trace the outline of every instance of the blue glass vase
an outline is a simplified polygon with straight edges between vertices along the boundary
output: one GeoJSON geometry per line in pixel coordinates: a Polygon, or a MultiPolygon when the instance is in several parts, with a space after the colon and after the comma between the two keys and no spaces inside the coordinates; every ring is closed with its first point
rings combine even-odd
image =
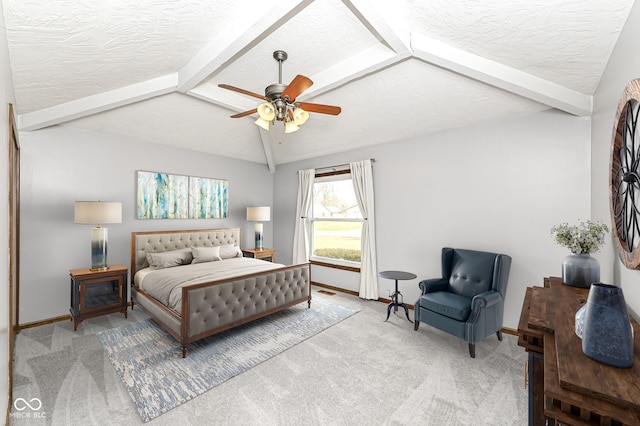
{"type": "Polygon", "coordinates": [[[600,283],[595,283],[591,285],[586,305],[582,343],[582,349],[584,354],[593,359],[602,363],[616,367],[625,368],[632,367],[634,359],[634,337],[622,289],[616,286],[600,283]]]}
{"type": "Polygon", "coordinates": [[[572,253],[572,254],[564,258],[562,265],[562,282],[565,284],[576,287],[585,288],[589,288],[592,283],[598,283],[600,280],[600,266],[598,261],[587,253],[577,254],[572,253]]]}

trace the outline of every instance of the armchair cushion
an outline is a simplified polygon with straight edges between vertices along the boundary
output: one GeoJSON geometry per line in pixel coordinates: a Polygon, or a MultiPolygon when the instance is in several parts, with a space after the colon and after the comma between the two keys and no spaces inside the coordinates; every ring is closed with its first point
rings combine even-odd
{"type": "Polygon", "coordinates": [[[466,321],[470,315],[472,299],[457,294],[444,291],[439,291],[432,293],[428,293],[422,296],[419,301],[420,308],[421,307],[453,319],[459,321],[466,321]]]}
{"type": "Polygon", "coordinates": [[[496,255],[491,253],[487,253],[468,250],[456,250],[451,257],[451,274],[449,278],[450,291],[470,298],[477,294],[484,292],[491,289],[494,275],[494,263],[496,255]]]}

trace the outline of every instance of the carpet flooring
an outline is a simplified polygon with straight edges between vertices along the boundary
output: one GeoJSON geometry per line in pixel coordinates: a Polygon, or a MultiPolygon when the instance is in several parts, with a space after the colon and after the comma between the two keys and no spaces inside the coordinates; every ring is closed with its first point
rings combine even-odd
{"type": "Polygon", "coordinates": [[[523,381],[526,352],[517,345],[517,336],[505,335],[502,343],[492,336],[476,344],[476,359],[470,359],[466,342],[423,324],[417,332],[400,311],[384,322],[387,305],[341,293],[332,296],[321,294],[314,287],[313,300],[323,298],[359,309],[359,313],[350,317],[165,413],[145,423],[97,337],[96,333],[149,319],[138,309],[130,310],[128,320],[121,314],[113,314],[84,321],[75,333],[70,320],[23,330],[17,336],[14,366],[14,398],[29,401],[37,397],[42,405],[37,412],[12,410],[10,425],[258,425],[485,425],[500,426],[527,425],[527,393],[523,381]]]}
{"type": "Polygon", "coordinates": [[[102,343],[111,361],[133,399],[142,418],[145,422],[162,414],[301,342],[358,312],[357,308],[341,305],[322,298],[315,298],[310,309],[303,303],[191,344],[186,358],[182,358],[181,344],[162,329],[151,319],[97,333],[98,340],[102,343]]]}

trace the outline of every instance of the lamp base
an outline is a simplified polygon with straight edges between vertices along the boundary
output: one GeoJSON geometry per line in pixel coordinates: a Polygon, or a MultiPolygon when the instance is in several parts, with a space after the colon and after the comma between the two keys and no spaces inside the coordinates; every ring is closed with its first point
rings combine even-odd
{"type": "Polygon", "coordinates": [[[99,226],[92,229],[91,236],[91,266],[90,271],[104,271],[108,269],[107,260],[107,247],[108,233],[107,229],[99,226]]]}
{"type": "Polygon", "coordinates": [[[90,271],[94,272],[107,271],[109,268],[109,266],[106,266],[102,267],[98,267],[94,268],[94,267],[89,268],[90,271]]]}
{"type": "Polygon", "coordinates": [[[255,226],[255,249],[258,250],[262,250],[263,248],[263,224],[261,223],[256,223],[255,226]]]}

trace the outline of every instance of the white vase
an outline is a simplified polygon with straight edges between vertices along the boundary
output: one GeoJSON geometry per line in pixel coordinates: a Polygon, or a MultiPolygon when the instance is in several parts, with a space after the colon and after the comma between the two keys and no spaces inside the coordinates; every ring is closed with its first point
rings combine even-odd
{"type": "Polygon", "coordinates": [[[586,304],[585,304],[576,312],[575,317],[575,333],[581,340],[583,337],[584,329],[584,325],[586,309],[586,304]]]}
{"type": "Polygon", "coordinates": [[[592,283],[598,283],[600,280],[600,270],[599,261],[588,254],[576,254],[572,253],[572,254],[564,258],[562,265],[562,279],[563,283],[571,286],[583,288],[589,288],[592,283]]]}

